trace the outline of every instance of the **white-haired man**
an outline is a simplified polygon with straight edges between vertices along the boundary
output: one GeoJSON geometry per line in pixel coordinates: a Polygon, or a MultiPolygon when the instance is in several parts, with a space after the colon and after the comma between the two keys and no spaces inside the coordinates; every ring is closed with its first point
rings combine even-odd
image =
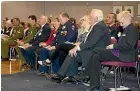
{"type": "Polygon", "coordinates": [[[35,57],[34,52],[41,47],[39,47],[39,43],[44,42],[47,40],[48,40],[49,36],[50,36],[51,30],[49,23],[49,18],[46,16],[42,15],[39,20],[39,23],[41,27],[40,28],[35,34],[33,37],[33,39],[32,39],[27,43],[25,43],[22,47],[20,51],[21,51],[21,55],[23,56],[26,61],[26,63],[31,65],[34,66],[35,62],[34,63],[35,57]]]}
{"type": "Polygon", "coordinates": [[[83,66],[85,66],[90,59],[89,58],[93,55],[91,55],[94,48],[98,47],[105,48],[110,42],[109,30],[106,26],[102,20],[103,20],[103,14],[101,10],[97,9],[93,9],[90,14],[91,28],[90,26],[89,32],[86,37],[84,43],[79,44],[74,47],[74,48],[69,51],[69,54],[64,61],[64,62],[59,71],[57,74],[57,76],[52,78],[55,82],[60,83],[62,79],[66,76],[68,76],[72,77],[76,75],[77,75],[78,65],[79,62],[82,63],[83,66]]]}
{"type": "Polygon", "coordinates": [[[87,67],[86,69],[88,70],[90,78],[90,86],[91,88],[86,91],[101,91],[99,90],[100,86],[100,75],[101,65],[100,67],[101,62],[105,61],[106,60],[113,60],[125,62],[135,62],[133,61],[137,60],[138,54],[137,45],[138,37],[138,33],[136,29],[132,23],[131,25],[131,14],[127,11],[122,11],[122,12],[118,14],[117,18],[120,24],[124,29],[124,31],[118,42],[119,43],[108,45],[105,50],[105,48],[96,48],[93,50],[92,57],[90,57],[90,61],[88,62],[86,67],[87,67]],[[91,69],[93,70],[90,70],[91,69]]]}

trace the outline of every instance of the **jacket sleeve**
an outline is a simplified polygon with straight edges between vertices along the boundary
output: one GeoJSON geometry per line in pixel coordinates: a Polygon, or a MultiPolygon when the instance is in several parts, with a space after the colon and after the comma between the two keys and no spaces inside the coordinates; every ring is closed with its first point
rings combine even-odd
{"type": "Polygon", "coordinates": [[[127,32],[126,36],[122,36],[122,37],[121,41],[115,44],[114,45],[114,49],[125,50],[125,51],[133,49],[136,45],[138,38],[138,34],[136,29],[132,27],[127,31],[127,32]]]}
{"type": "Polygon", "coordinates": [[[67,35],[64,37],[66,37],[66,41],[73,42],[75,42],[77,38],[78,32],[77,28],[73,25],[69,27],[68,26],[67,35]]]}
{"type": "Polygon", "coordinates": [[[80,46],[80,50],[89,49],[95,46],[96,45],[99,40],[100,42],[101,37],[102,39],[103,37],[105,34],[105,33],[104,29],[100,28],[99,28],[95,30],[92,30],[88,36],[90,36],[91,33],[92,35],[90,39],[91,40],[86,41],[85,43],[81,43],[80,46]],[[93,33],[93,31],[94,31],[94,32],[93,33]]]}
{"type": "Polygon", "coordinates": [[[24,40],[23,39],[24,43],[26,43],[30,42],[30,40],[32,40],[37,31],[37,29],[35,28],[31,28],[33,29],[29,30],[28,34],[24,40]]]}
{"type": "Polygon", "coordinates": [[[41,36],[37,38],[37,40],[31,44],[34,46],[38,45],[40,42],[44,42],[48,40],[49,37],[51,32],[51,28],[49,26],[45,26],[43,29],[41,36]]]}

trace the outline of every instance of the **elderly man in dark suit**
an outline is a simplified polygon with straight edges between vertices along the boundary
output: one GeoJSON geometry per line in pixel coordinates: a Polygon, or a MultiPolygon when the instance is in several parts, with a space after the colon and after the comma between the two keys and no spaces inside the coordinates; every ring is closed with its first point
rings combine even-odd
{"type": "Polygon", "coordinates": [[[46,16],[42,15],[40,18],[39,22],[41,26],[41,28],[37,31],[32,40],[30,40],[30,42],[25,44],[21,47],[21,51],[23,56],[25,59],[28,65],[29,64],[33,66],[34,65],[35,57],[34,51],[39,48],[39,43],[44,42],[47,40],[48,40],[49,36],[50,36],[51,30],[49,23],[49,18],[46,16]]]}
{"type": "MultiPolygon", "coordinates": [[[[74,70],[72,71],[70,70],[73,70],[69,68],[71,68],[71,65],[77,65],[79,61],[83,63],[82,64],[84,67],[90,59],[90,58],[93,54],[92,53],[93,49],[97,47],[105,48],[110,42],[110,39],[109,30],[102,20],[103,20],[103,14],[101,10],[97,9],[93,9],[90,14],[90,19],[92,24],[86,37],[84,43],[82,43],[78,45],[77,45],[72,49],[69,51],[69,55],[66,58],[58,73],[56,77],[52,77],[52,80],[58,83],[60,83],[62,79],[66,76],[69,71],[73,72],[74,70]]],[[[70,74],[69,72],[69,76],[73,76],[76,74],[70,74]]],[[[75,69],[76,70],[79,70],[77,69],[79,68],[75,69]]]]}
{"type": "MultiPolygon", "coordinates": [[[[69,19],[69,17],[68,13],[63,12],[63,14],[62,12],[59,16],[59,18],[61,25],[58,29],[58,32],[54,40],[53,42],[52,40],[52,43],[46,47],[42,47],[40,50],[40,61],[37,62],[41,65],[44,65],[42,64],[46,63],[47,60],[45,59],[48,59],[53,53],[56,49],[59,44],[68,43],[74,43],[76,41],[78,33],[78,31],[77,27],[73,24],[71,22],[69,19]]],[[[44,75],[44,72],[43,73],[44,75]]]]}
{"type": "Polygon", "coordinates": [[[133,62],[137,60],[138,54],[137,45],[138,37],[138,33],[136,29],[132,23],[131,22],[131,14],[127,11],[122,11],[122,12],[118,14],[117,18],[120,24],[124,29],[124,31],[118,42],[119,43],[108,45],[105,50],[105,48],[98,48],[94,49],[93,53],[91,54],[94,56],[90,57],[90,60],[88,64],[87,62],[86,70],[87,70],[89,74],[87,74],[91,77],[90,80],[90,86],[91,88],[86,91],[101,91],[99,90],[100,86],[100,78],[101,62],[102,62],[106,60],[113,60],[125,62],[133,62]]]}

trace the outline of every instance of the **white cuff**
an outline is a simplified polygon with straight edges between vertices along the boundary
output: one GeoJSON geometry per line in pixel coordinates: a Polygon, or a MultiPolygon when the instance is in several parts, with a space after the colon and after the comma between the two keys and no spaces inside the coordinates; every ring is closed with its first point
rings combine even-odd
{"type": "Polygon", "coordinates": [[[76,46],[78,50],[79,52],[81,50],[79,45],[76,46]]]}

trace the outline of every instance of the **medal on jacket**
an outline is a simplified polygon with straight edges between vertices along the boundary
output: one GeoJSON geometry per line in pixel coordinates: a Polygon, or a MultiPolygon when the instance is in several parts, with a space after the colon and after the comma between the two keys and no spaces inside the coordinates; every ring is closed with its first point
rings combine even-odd
{"type": "Polygon", "coordinates": [[[62,29],[63,30],[67,27],[65,26],[63,26],[62,29]]]}
{"type": "Polygon", "coordinates": [[[75,28],[74,24],[73,26],[72,24],[72,30],[76,29],[75,28]]]}

